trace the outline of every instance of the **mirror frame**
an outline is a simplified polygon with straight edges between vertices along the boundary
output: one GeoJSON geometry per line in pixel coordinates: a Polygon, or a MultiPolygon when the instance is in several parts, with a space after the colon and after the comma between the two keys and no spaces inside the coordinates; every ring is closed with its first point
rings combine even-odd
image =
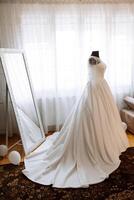
{"type": "Polygon", "coordinates": [[[45,134],[42,123],[36,100],[32,83],[28,67],[28,65],[27,61],[26,56],[23,50],[11,49],[4,48],[0,48],[0,59],[1,65],[3,69],[5,77],[6,82],[8,87],[9,92],[11,101],[12,103],[15,114],[15,115],[19,130],[21,139],[22,141],[25,153],[26,156],[32,152],[40,146],[45,140],[45,134]],[[26,72],[32,97],[35,108],[36,113],[39,124],[39,126],[42,136],[41,140],[37,141],[37,143],[31,147],[32,148],[27,149],[26,144],[24,142],[23,134],[23,130],[21,124],[19,115],[17,109],[14,96],[12,89],[11,82],[10,84],[10,79],[9,77],[7,68],[4,57],[4,54],[17,54],[17,53],[22,55],[26,72]]]}

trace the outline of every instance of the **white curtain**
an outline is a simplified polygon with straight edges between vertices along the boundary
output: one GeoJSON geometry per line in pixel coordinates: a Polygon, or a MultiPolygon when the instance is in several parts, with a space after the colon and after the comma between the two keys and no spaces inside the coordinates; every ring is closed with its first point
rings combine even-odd
{"type": "Polygon", "coordinates": [[[126,95],[133,95],[134,65],[134,4],[51,4],[45,4],[33,3],[29,4],[21,3],[0,3],[0,46],[3,48],[23,48],[26,52],[30,70],[43,123],[49,129],[54,129],[59,130],[65,119],[82,90],[87,81],[87,62],[89,56],[93,50],[100,50],[100,56],[107,66],[106,76],[105,76],[111,88],[119,108],[123,107],[123,97],[126,95]]]}

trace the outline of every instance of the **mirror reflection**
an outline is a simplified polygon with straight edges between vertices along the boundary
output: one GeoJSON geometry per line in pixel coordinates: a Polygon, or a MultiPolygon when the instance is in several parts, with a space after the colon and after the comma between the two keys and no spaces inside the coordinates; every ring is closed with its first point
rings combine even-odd
{"type": "Polygon", "coordinates": [[[41,126],[41,122],[39,118],[39,115],[37,107],[35,103],[35,98],[32,91],[31,85],[26,66],[24,60],[23,54],[21,53],[11,53],[5,52],[2,57],[2,61],[5,73],[6,79],[8,84],[9,90],[14,108],[18,124],[24,148],[26,154],[31,151],[35,146],[41,142],[44,137],[43,131],[41,126]]]}

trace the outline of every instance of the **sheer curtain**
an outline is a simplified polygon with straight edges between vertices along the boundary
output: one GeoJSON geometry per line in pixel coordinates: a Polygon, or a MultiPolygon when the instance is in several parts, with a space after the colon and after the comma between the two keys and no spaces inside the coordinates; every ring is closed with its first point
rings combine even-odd
{"type": "Polygon", "coordinates": [[[27,4],[23,3],[0,3],[0,46],[4,48],[23,48],[26,52],[32,79],[38,101],[40,111],[44,125],[50,130],[54,129],[59,130],[65,119],[81,92],[87,81],[88,76],[87,69],[87,61],[89,56],[93,50],[100,50],[100,56],[107,66],[106,76],[105,76],[111,88],[118,106],[120,109],[123,105],[123,97],[126,95],[133,95],[134,65],[134,4],[47,4],[31,3],[27,4]]]}

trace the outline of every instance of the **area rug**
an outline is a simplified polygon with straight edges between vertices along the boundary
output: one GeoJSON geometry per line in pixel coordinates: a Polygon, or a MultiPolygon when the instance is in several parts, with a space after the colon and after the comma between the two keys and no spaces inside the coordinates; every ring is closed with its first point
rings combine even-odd
{"type": "Polygon", "coordinates": [[[126,152],[125,152],[120,156],[121,162],[119,168],[110,175],[108,179],[107,179],[101,183],[92,185],[88,188],[70,189],[72,188],[64,189],[60,189],[54,188],[50,186],[45,186],[37,184],[31,181],[24,176],[21,171],[24,167],[23,163],[19,166],[7,165],[0,167],[0,200],[29,200],[33,199],[38,200],[75,200],[134,200],[134,147],[132,148],[128,148],[126,152]]]}

